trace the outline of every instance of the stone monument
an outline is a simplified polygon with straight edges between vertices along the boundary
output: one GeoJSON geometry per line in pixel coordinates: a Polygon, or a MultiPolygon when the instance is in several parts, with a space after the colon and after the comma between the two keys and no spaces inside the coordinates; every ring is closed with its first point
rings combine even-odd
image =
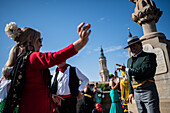
{"type": "MultiPolygon", "coordinates": [[[[161,16],[162,14],[162,10],[161,12],[159,8],[157,8],[153,0],[129,0],[132,2],[136,4],[135,10],[133,14],[131,19],[135,22],[138,23],[139,26],[142,26],[144,35],[139,39],[147,38],[146,39],[146,40],[142,42],[144,51],[148,52],[152,52],[156,54],[157,56],[157,68],[155,77],[155,81],[157,86],[158,91],[160,100],[160,107],[161,113],[168,113],[170,110],[170,40],[167,40],[166,37],[163,33],[157,32],[156,24],[161,16]]],[[[137,112],[133,110],[135,109],[131,109],[131,105],[129,105],[129,111],[135,113],[137,112]]],[[[129,54],[130,56],[130,52],[129,50],[129,54]]]]}

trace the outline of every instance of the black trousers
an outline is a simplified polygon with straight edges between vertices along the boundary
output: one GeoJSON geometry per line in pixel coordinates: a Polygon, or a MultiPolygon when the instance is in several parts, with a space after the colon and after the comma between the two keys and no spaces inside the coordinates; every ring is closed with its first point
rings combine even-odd
{"type": "Polygon", "coordinates": [[[76,107],[77,101],[77,97],[76,97],[70,96],[72,97],[64,98],[66,99],[61,101],[61,106],[58,106],[59,113],[76,113],[76,107]]]}
{"type": "Polygon", "coordinates": [[[92,99],[93,98],[91,98],[84,96],[83,97],[83,101],[81,107],[80,105],[80,109],[79,113],[92,113],[92,111],[94,108],[94,103],[92,99]]]}

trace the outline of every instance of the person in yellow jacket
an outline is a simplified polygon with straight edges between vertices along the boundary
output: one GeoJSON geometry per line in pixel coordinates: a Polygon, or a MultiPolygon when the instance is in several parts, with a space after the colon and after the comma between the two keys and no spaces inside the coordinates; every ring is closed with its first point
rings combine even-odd
{"type": "Polygon", "coordinates": [[[129,87],[128,78],[127,74],[123,71],[122,74],[123,77],[120,82],[121,94],[121,100],[125,100],[125,102],[128,102],[129,92],[129,87]]]}
{"type": "Polygon", "coordinates": [[[122,71],[122,75],[123,77],[120,81],[121,96],[122,103],[124,111],[124,113],[128,113],[128,108],[127,103],[128,105],[129,90],[128,76],[127,75],[124,71],[122,71]]]}

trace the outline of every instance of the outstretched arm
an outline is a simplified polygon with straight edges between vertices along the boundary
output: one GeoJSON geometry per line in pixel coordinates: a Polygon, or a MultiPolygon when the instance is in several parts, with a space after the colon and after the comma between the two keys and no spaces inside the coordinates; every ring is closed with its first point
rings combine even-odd
{"type": "Polygon", "coordinates": [[[71,44],[68,46],[56,52],[50,52],[46,53],[34,52],[30,55],[30,59],[29,57],[31,67],[37,69],[44,69],[49,68],[55,65],[60,64],[60,63],[65,61],[69,58],[73,56],[81,49],[85,46],[89,39],[90,38],[88,38],[91,32],[90,28],[90,24],[87,24],[84,26],[85,23],[81,23],[78,27],[78,33],[80,38],[72,44],[71,44]]]}
{"type": "Polygon", "coordinates": [[[89,79],[83,74],[82,73],[78,68],[76,68],[76,72],[77,76],[82,83],[81,84],[79,87],[79,91],[83,91],[85,87],[86,87],[89,82],[89,79]]]}

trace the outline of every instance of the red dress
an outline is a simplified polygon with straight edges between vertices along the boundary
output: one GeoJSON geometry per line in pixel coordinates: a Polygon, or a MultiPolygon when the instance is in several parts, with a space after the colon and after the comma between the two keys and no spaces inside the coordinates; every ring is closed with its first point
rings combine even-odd
{"type": "MultiPolygon", "coordinates": [[[[37,52],[33,52],[30,56],[29,61],[26,67],[26,79],[24,88],[22,96],[19,107],[19,113],[57,113],[57,111],[53,111],[54,107],[51,99],[51,95],[47,86],[47,84],[43,78],[43,70],[44,70],[60,63],[64,61],[77,53],[74,49],[73,44],[72,44],[67,47],[57,52],[51,53],[52,52],[43,53],[37,52]]],[[[49,79],[47,73],[45,75],[46,79],[48,79],[49,79]]],[[[47,81],[49,80],[45,80],[47,81]]]]}

